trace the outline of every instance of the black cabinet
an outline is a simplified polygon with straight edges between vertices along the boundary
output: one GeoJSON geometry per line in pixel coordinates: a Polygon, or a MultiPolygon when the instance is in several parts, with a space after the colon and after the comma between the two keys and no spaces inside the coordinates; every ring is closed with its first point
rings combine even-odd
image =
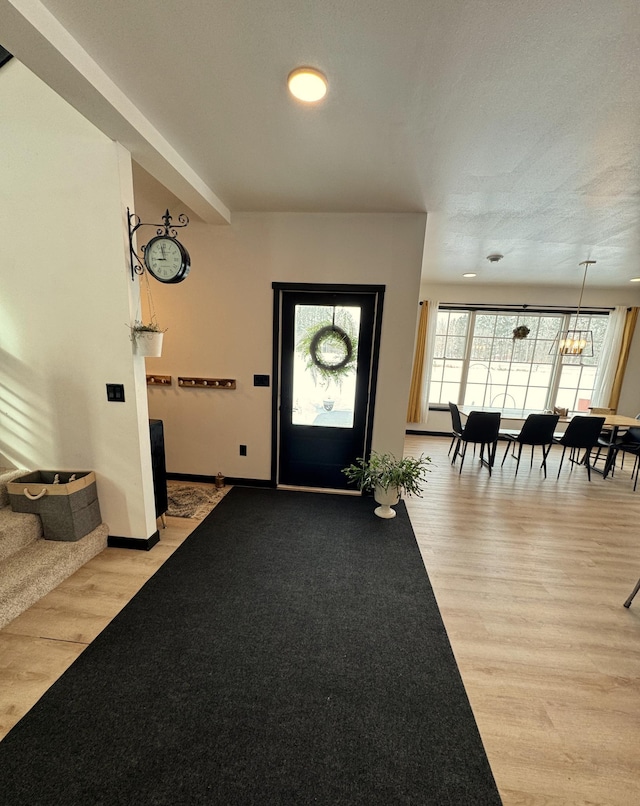
{"type": "Polygon", "coordinates": [[[168,501],[166,469],[164,438],[163,420],[149,420],[150,430],[151,452],[156,518],[163,517],[168,508],[168,501]]]}

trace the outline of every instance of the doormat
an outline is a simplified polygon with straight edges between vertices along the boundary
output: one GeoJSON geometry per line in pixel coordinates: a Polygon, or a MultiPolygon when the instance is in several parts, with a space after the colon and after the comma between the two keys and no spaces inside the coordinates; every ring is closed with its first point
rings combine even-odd
{"type": "Polygon", "coordinates": [[[205,517],[227,493],[230,488],[226,487],[221,489],[201,487],[178,482],[167,481],[168,495],[168,507],[166,515],[176,517],[201,519],[205,517]]]}
{"type": "Polygon", "coordinates": [[[235,487],[201,524],[0,743],[0,806],[177,805],[188,806],[500,806],[501,802],[474,718],[403,502],[392,520],[376,518],[369,498],[235,487]]]}

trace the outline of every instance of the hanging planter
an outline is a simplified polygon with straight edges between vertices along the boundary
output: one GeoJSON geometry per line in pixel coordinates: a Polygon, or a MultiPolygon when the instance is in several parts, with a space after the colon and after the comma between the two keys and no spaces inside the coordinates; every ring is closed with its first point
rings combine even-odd
{"type": "Polygon", "coordinates": [[[134,351],[136,355],[147,357],[160,357],[162,353],[163,337],[165,331],[160,328],[155,321],[145,324],[137,320],[132,327],[130,325],[131,337],[134,347],[134,351]]]}
{"type": "Polygon", "coordinates": [[[133,324],[129,326],[135,354],[140,356],[149,357],[160,357],[162,353],[163,338],[166,328],[162,328],[158,325],[147,273],[146,271],[143,275],[146,285],[146,289],[148,304],[150,315],[150,320],[146,323],[141,319],[136,319],[133,324]]]}
{"type": "Polygon", "coordinates": [[[513,330],[513,340],[521,340],[526,339],[530,332],[530,330],[526,325],[522,325],[517,327],[513,330]]]}

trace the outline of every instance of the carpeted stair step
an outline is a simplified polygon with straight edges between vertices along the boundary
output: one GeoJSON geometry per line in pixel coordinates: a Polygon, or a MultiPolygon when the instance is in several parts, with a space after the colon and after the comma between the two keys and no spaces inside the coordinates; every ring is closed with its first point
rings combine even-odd
{"type": "Polygon", "coordinates": [[[35,540],[0,563],[0,629],[52,590],[107,546],[108,526],[104,523],[76,542],[52,541],[41,539],[35,540]]]}
{"type": "Polygon", "coordinates": [[[7,490],[7,484],[16,478],[27,473],[28,471],[23,469],[7,468],[0,468],[0,508],[9,507],[9,498],[7,490]]]}
{"type": "Polygon", "coordinates": [[[41,518],[36,514],[14,512],[8,507],[2,507],[0,511],[0,563],[15,553],[23,549],[31,543],[42,538],[43,534],[41,518]]]}

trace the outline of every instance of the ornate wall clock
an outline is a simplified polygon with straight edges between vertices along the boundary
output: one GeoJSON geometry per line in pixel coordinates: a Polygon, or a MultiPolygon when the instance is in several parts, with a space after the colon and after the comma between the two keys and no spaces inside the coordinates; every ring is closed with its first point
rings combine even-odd
{"type": "Polygon", "coordinates": [[[167,209],[163,217],[164,225],[145,224],[134,214],[127,209],[129,224],[129,233],[131,264],[131,275],[133,280],[136,274],[140,275],[144,273],[145,269],[158,281],[166,284],[182,282],[187,276],[190,269],[190,259],[188,251],[178,239],[176,229],[187,226],[189,220],[187,216],[183,214],[178,215],[178,224],[171,224],[172,218],[167,209]],[[140,226],[157,226],[157,235],[142,247],[144,263],[140,261],[133,245],[133,235],[140,226]]]}
{"type": "Polygon", "coordinates": [[[158,281],[164,283],[178,283],[185,279],[190,269],[190,259],[186,248],[175,238],[169,235],[159,235],[150,240],[144,249],[144,263],[150,274],[158,281]]]}

